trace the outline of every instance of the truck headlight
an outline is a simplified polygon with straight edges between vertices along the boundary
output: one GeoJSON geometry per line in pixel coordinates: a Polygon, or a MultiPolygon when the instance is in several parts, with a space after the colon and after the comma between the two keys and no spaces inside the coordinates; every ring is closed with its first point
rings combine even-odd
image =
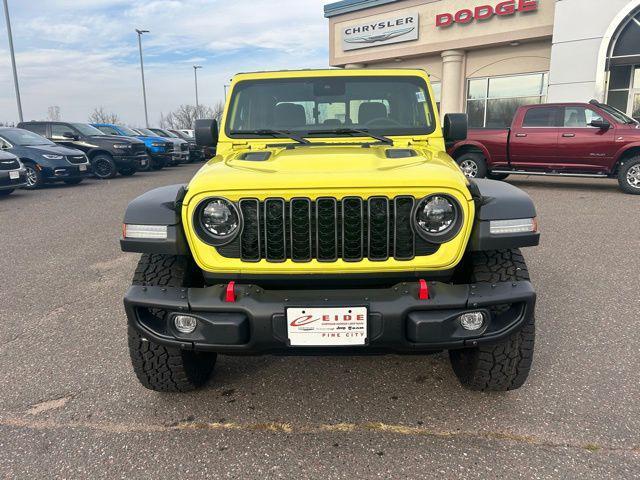
{"type": "Polygon", "coordinates": [[[128,149],[132,146],[129,144],[113,144],[113,148],[118,149],[128,149]]]}
{"type": "Polygon", "coordinates": [[[454,238],[460,231],[463,219],[462,210],[458,202],[452,196],[441,194],[435,194],[424,198],[418,202],[414,215],[414,223],[416,231],[423,239],[430,242],[439,244],[444,243],[454,238]]]}
{"type": "Polygon", "coordinates": [[[163,143],[158,142],[155,142],[151,143],[151,146],[154,147],[163,147],[166,145],[163,143]]]}
{"type": "Polygon", "coordinates": [[[196,208],[194,222],[199,233],[203,240],[208,243],[217,246],[223,245],[232,241],[240,231],[242,222],[241,216],[236,206],[231,202],[223,198],[210,198],[200,203],[196,208]]]}

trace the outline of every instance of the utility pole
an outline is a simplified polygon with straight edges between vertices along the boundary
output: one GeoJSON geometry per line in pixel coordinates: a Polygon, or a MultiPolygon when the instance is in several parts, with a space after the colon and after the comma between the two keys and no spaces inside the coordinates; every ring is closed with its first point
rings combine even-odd
{"type": "Polygon", "coordinates": [[[12,34],[8,5],[8,0],[3,0],[9,44],[10,53],[12,65],[14,82],[18,112],[20,122],[24,121],[23,120],[23,113],[17,73],[14,48],[12,34]]]}
{"type": "Polygon", "coordinates": [[[141,40],[143,33],[149,33],[149,30],[144,30],[136,29],[138,36],[139,51],[140,57],[140,62],[142,82],[143,96],[145,116],[145,122],[146,128],[149,128],[148,111],[147,105],[146,88],[145,82],[144,69],[142,49],[142,44],[141,40]]]}
{"type": "Polygon", "coordinates": [[[196,110],[196,116],[198,115],[199,109],[198,88],[197,70],[202,68],[202,66],[200,65],[194,65],[193,67],[194,71],[195,83],[195,90],[196,110]]]}

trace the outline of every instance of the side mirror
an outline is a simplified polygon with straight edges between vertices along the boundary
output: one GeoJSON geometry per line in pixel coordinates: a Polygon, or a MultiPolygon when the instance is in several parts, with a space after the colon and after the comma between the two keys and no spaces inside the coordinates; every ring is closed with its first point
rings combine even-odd
{"type": "Polygon", "coordinates": [[[64,132],[62,136],[66,139],[74,140],[78,140],[78,136],[74,134],[71,132],[64,132]]]}
{"type": "Polygon", "coordinates": [[[467,114],[456,113],[458,114],[445,114],[444,119],[443,135],[444,137],[445,143],[452,143],[458,141],[464,140],[467,138],[468,128],[468,118],[467,114]]]}
{"type": "Polygon", "coordinates": [[[589,123],[589,126],[601,129],[602,130],[608,130],[611,126],[611,124],[606,120],[593,120],[593,121],[589,123]]]}
{"type": "Polygon", "coordinates": [[[195,138],[197,146],[215,148],[218,142],[218,137],[219,133],[217,120],[212,119],[200,119],[195,121],[195,138]]]}

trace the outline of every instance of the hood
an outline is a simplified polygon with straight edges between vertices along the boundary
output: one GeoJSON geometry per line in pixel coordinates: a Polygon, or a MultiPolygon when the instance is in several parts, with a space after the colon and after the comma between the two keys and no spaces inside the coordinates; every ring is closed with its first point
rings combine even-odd
{"type": "Polygon", "coordinates": [[[223,158],[218,157],[201,168],[190,183],[186,202],[193,195],[203,192],[219,190],[265,191],[346,188],[359,188],[392,190],[396,188],[448,186],[457,190],[470,199],[467,179],[446,153],[426,148],[415,149],[415,156],[400,158],[388,158],[386,150],[399,150],[399,147],[379,146],[362,147],[363,146],[306,146],[289,149],[281,148],[232,152],[223,158]],[[270,152],[268,160],[244,160],[244,155],[249,152],[270,152]]]}
{"type": "Polygon", "coordinates": [[[41,154],[53,154],[69,156],[73,156],[84,155],[84,152],[77,149],[67,147],[62,145],[55,145],[44,145],[22,146],[16,148],[24,149],[41,154]]]}
{"type": "Polygon", "coordinates": [[[97,135],[88,137],[92,141],[97,141],[95,142],[106,141],[112,143],[135,144],[145,143],[140,140],[136,138],[123,136],[105,135],[97,135]]]}

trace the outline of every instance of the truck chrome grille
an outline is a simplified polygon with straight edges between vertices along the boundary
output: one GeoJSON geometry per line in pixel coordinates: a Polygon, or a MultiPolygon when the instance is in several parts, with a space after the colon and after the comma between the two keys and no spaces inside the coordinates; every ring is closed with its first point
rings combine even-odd
{"type": "Polygon", "coordinates": [[[417,256],[431,255],[439,249],[438,245],[429,243],[414,235],[411,225],[414,197],[400,196],[390,199],[386,197],[376,196],[367,199],[356,197],[346,197],[340,200],[330,197],[323,197],[313,200],[306,198],[295,198],[287,202],[280,198],[269,198],[263,201],[256,199],[243,199],[238,203],[244,223],[241,235],[228,245],[216,247],[219,253],[228,258],[239,258],[247,263],[265,260],[269,262],[282,262],[289,259],[298,262],[307,262],[316,259],[322,262],[333,262],[339,259],[355,263],[366,258],[372,261],[384,261],[390,258],[407,261],[417,256]]]}

